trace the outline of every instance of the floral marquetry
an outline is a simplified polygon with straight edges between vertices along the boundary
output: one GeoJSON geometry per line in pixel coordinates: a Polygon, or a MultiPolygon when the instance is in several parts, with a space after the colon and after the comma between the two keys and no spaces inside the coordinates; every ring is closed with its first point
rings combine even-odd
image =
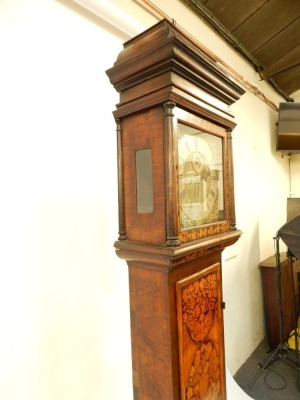
{"type": "Polygon", "coordinates": [[[223,325],[221,308],[222,298],[220,283],[220,264],[217,263],[176,283],[179,343],[180,365],[180,377],[181,383],[182,399],[193,400],[220,400],[224,398],[224,386],[221,382],[223,374],[224,368],[223,333],[223,325]]]}
{"type": "Polygon", "coordinates": [[[211,273],[201,279],[187,285],[182,291],[182,316],[183,322],[186,326],[190,337],[194,342],[199,342],[205,339],[210,330],[212,325],[217,304],[217,280],[216,273],[211,273]]]}
{"type": "Polygon", "coordinates": [[[186,389],[186,400],[197,400],[201,399],[210,400],[221,399],[221,397],[214,397],[220,393],[220,356],[217,348],[213,341],[203,341],[195,353],[192,365],[190,369],[190,374],[186,389]]]}

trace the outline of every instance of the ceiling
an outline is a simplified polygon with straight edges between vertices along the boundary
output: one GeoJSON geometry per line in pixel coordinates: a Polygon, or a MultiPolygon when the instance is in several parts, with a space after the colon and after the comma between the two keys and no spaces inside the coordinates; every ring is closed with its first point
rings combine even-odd
{"type": "Polygon", "coordinates": [[[207,20],[236,48],[255,66],[262,79],[269,81],[282,96],[288,101],[293,101],[293,93],[300,90],[300,0],[184,0],[190,5],[203,17],[207,20]]]}

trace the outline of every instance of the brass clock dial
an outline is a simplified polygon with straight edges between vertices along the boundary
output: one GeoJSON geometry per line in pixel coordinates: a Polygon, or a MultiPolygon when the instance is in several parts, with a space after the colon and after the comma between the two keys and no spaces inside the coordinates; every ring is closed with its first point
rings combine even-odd
{"type": "Polygon", "coordinates": [[[224,215],[223,184],[223,174],[222,167],[223,163],[222,146],[222,138],[212,134],[181,124],[178,124],[178,155],[179,177],[180,225],[182,229],[196,227],[206,224],[217,222],[223,219],[224,215]]]}

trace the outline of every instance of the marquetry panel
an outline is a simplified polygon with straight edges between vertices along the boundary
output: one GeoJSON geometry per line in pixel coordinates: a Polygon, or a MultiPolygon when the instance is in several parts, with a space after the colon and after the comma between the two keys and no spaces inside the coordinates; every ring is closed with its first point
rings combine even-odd
{"type": "Polygon", "coordinates": [[[221,268],[219,262],[203,270],[176,282],[176,288],[179,344],[181,400],[221,400],[225,399],[223,330],[223,322],[221,306],[222,302],[221,279],[221,268]]]}

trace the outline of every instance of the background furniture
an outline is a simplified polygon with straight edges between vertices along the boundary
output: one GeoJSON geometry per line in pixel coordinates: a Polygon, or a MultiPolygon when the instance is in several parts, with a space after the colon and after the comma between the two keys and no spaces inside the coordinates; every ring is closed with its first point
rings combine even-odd
{"type": "MultiPolygon", "coordinates": [[[[271,348],[276,347],[280,341],[280,317],[277,286],[276,261],[275,254],[260,263],[260,267],[262,274],[266,319],[268,341],[271,348]]],[[[293,318],[294,307],[293,292],[295,295],[296,311],[297,319],[299,315],[299,291],[297,275],[296,262],[294,259],[291,266],[286,253],[280,253],[280,260],[281,282],[281,299],[283,319],[283,340],[287,340],[289,335],[294,328],[294,316],[293,318]]]]}

